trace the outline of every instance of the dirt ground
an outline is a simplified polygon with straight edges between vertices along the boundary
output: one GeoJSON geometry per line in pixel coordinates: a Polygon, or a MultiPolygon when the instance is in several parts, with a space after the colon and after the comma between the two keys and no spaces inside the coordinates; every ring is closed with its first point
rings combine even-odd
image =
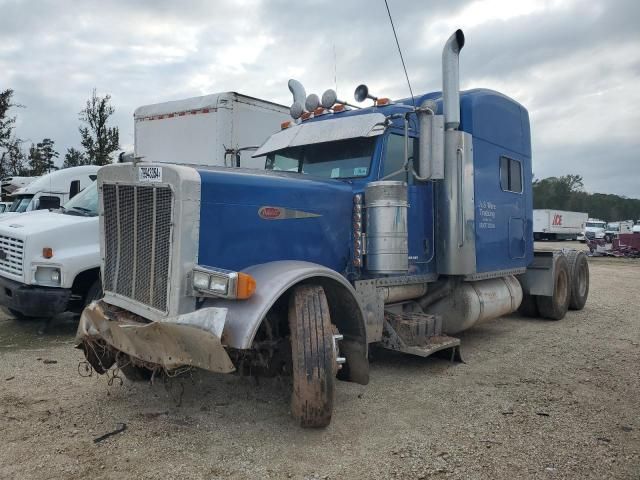
{"type": "MultiPolygon", "coordinates": [[[[373,358],[370,383],[367,387],[339,382],[334,419],[329,428],[317,431],[303,430],[292,423],[288,414],[289,386],[285,379],[260,380],[198,372],[189,377],[148,385],[94,376],[84,379],[78,372],[83,355],[71,347],[77,319],[68,316],[55,319],[49,326],[37,321],[19,322],[3,315],[0,324],[0,479],[172,478],[217,479],[223,478],[370,479],[518,479],[640,479],[640,261],[594,258],[590,260],[592,293],[582,312],[570,312],[563,321],[554,322],[510,316],[475,327],[461,337],[466,364],[452,364],[444,360],[415,358],[394,353],[377,353],[373,358]],[[127,430],[94,444],[94,439],[119,427],[122,422],[127,430]]],[[[556,244],[543,244],[543,248],[580,246],[569,241],[556,244]]]]}

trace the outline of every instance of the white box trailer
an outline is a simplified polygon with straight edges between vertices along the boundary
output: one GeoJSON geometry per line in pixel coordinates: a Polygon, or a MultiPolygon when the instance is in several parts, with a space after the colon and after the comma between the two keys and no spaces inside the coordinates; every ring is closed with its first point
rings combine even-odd
{"type": "Polygon", "coordinates": [[[578,236],[583,234],[588,217],[587,213],[545,209],[535,209],[533,212],[533,226],[534,240],[576,240],[578,236]]]}
{"type": "Polygon", "coordinates": [[[198,97],[143,106],[136,109],[134,113],[134,152],[136,157],[143,157],[140,161],[208,166],[238,166],[238,158],[230,150],[239,151],[239,166],[250,168],[264,168],[264,158],[251,158],[252,150],[239,150],[248,147],[258,147],[272,134],[280,129],[281,123],[290,119],[289,107],[232,92],[226,92],[198,97]]]}

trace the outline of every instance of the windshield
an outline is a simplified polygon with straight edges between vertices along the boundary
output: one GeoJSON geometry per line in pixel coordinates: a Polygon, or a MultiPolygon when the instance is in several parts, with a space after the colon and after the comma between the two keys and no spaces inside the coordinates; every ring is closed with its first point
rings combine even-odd
{"type": "Polygon", "coordinates": [[[321,177],[345,179],[350,178],[365,177],[369,174],[376,138],[353,138],[351,139],[293,147],[269,154],[266,161],[265,169],[272,170],[297,172],[321,177]]]}
{"type": "Polygon", "coordinates": [[[593,227],[604,228],[604,221],[603,223],[597,222],[587,222],[586,225],[586,227],[593,227]]]}
{"type": "Polygon", "coordinates": [[[9,209],[10,212],[15,212],[22,213],[26,211],[34,195],[22,195],[15,198],[12,203],[9,209]]]}
{"type": "Polygon", "coordinates": [[[63,207],[62,212],[66,214],[77,215],[94,216],[98,216],[98,194],[96,181],[94,182],[66,203],[63,207]]]}

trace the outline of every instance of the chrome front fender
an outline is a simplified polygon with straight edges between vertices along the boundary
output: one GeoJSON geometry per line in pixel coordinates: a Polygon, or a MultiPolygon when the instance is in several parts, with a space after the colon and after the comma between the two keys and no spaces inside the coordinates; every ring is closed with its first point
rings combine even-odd
{"type": "MultiPolygon", "coordinates": [[[[318,278],[318,283],[324,286],[327,293],[330,309],[337,307],[336,302],[345,303],[350,305],[348,318],[341,318],[341,323],[348,322],[350,332],[343,332],[366,347],[366,328],[364,312],[358,301],[353,286],[340,274],[323,266],[310,262],[286,260],[256,265],[242,271],[256,279],[256,290],[253,296],[246,300],[206,299],[201,308],[214,307],[222,307],[228,310],[226,321],[222,337],[223,344],[229,347],[239,349],[249,349],[262,322],[274,303],[291,287],[303,281],[318,278]]],[[[335,324],[337,319],[333,319],[335,324]]]]}

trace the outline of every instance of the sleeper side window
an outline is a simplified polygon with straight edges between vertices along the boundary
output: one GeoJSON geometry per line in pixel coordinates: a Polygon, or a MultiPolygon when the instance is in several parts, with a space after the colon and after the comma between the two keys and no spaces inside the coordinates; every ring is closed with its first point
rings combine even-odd
{"type": "Polygon", "coordinates": [[[522,165],[520,161],[509,158],[505,156],[500,156],[500,183],[502,190],[517,193],[522,193],[522,165]]]}

